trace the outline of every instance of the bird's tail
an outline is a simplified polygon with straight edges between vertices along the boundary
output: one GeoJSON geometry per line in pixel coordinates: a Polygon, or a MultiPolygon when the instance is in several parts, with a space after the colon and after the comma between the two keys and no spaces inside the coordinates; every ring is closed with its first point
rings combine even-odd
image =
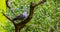
{"type": "Polygon", "coordinates": [[[17,20],[17,18],[14,18],[13,21],[17,20]]]}

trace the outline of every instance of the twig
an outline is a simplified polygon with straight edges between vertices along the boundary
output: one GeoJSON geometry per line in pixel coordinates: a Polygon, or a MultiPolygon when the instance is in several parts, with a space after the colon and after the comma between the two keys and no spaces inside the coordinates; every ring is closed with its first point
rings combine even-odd
{"type": "Polygon", "coordinates": [[[9,2],[7,1],[9,0],[6,0],[6,6],[10,9],[12,13],[16,16],[16,14],[14,12],[14,7],[13,9],[12,4],[13,0],[9,2]]]}
{"type": "Polygon", "coordinates": [[[42,0],[37,3],[34,3],[34,7],[38,6],[38,5],[43,3],[47,1],[46,0],[42,0]]]}
{"type": "Polygon", "coordinates": [[[15,25],[14,21],[11,19],[6,15],[2,12],[3,15],[15,25]]]}

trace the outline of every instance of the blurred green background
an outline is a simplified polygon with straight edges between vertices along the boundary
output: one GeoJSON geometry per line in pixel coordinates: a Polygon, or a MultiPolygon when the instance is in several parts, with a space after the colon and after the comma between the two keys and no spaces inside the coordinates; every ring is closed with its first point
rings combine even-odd
{"type": "MultiPolygon", "coordinates": [[[[53,28],[53,32],[59,32],[60,30],[60,24],[59,26],[60,22],[60,0],[45,0],[47,1],[43,4],[41,4],[36,7],[35,6],[33,18],[30,20],[30,23],[29,21],[23,29],[21,29],[21,32],[47,32],[52,31],[53,28]]],[[[29,9],[30,5],[30,2],[39,2],[39,0],[14,0],[14,2],[12,4],[13,7],[16,15],[17,15],[23,12],[23,10],[29,10],[30,8],[29,9]]],[[[13,24],[8,20],[7,19],[6,24],[4,27],[3,25],[1,26],[4,30],[5,29],[6,32],[14,32],[14,28],[15,29],[13,24]]],[[[9,17],[14,18],[15,17],[11,12],[8,7],[7,9],[7,13],[9,17]]],[[[0,30],[1,30],[1,29],[0,28],[0,30]]]]}

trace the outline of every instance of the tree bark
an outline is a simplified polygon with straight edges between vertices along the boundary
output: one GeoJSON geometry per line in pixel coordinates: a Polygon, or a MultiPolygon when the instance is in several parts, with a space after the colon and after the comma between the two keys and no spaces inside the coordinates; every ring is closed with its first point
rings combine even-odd
{"type": "Polygon", "coordinates": [[[15,32],[20,32],[20,29],[15,28],[15,32]]]}
{"type": "Polygon", "coordinates": [[[15,26],[15,32],[20,32],[20,28],[17,26],[15,26]]]}

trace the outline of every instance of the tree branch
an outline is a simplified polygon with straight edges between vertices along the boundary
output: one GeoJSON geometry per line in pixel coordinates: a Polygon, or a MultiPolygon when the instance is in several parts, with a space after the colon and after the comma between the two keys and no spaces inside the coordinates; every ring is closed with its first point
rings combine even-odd
{"type": "Polygon", "coordinates": [[[47,1],[46,0],[42,0],[37,3],[34,3],[34,7],[38,6],[38,5],[43,3],[47,1]]]}
{"type": "Polygon", "coordinates": [[[6,15],[2,12],[3,15],[15,25],[14,21],[11,19],[6,15]]]}
{"type": "MultiPolygon", "coordinates": [[[[20,29],[21,31],[21,27],[22,28],[32,19],[34,11],[34,8],[40,4],[46,2],[46,0],[41,0],[43,1],[39,1],[36,5],[36,3],[32,3],[31,1],[30,6],[30,12],[28,16],[25,20],[21,22],[16,25],[13,20],[12,20],[4,14],[3,15],[13,23],[14,23],[15,27],[15,29],[16,31],[14,32],[18,32],[17,31],[19,32],[20,29]],[[19,30],[16,30],[17,28],[19,30]]],[[[11,10],[12,8],[12,6],[9,6],[11,11],[11,12],[13,12],[13,10],[11,10]]],[[[6,5],[8,5],[7,3],[6,5]]],[[[8,1],[7,0],[7,2],[8,2],[8,1]]],[[[11,3],[12,3],[12,2],[11,1],[11,3]]]]}
{"type": "Polygon", "coordinates": [[[17,24],[17,27],[21,29],[22,28],[32,19],[34,11],[34,8],[40,4],[46,2],[44,1],[46,0],[42,1],[37,4],[31,2],[30,7],[30,11],[29,15],[25,20],[20,23],[17,24]],[[33,5],[34,4],[36,5],[33,5]]]}
{"type": "Polygon", "coordinates": [[[6,0],[6,6],[10,9],[12,13],[16,16],[16,14],[14,12],[14,7],[13,9],[12,4],[13,0],[9,2],[10,1],[6,0]]]}

